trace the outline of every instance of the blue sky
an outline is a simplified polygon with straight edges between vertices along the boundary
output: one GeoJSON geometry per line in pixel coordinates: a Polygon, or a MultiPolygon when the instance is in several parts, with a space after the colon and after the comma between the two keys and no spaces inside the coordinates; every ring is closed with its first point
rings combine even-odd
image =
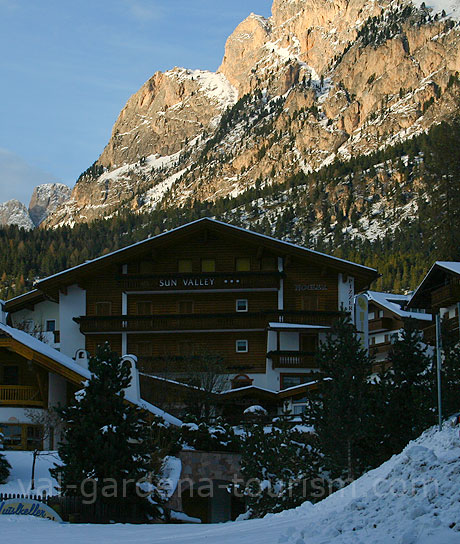
{"type": "Polygon", "coordinates": [[[79,174],[96,160],[109,139],[113,123],[129,97],[158,70],[166,70],[176,66],[216,70],[222,60],[226,38],[250,12],[270,16],[272,0],[0,0],[0,140],[0,202],[14,197],[28,204],[33,187],[40,183],[59,181],[72,186],[79,174]]]}

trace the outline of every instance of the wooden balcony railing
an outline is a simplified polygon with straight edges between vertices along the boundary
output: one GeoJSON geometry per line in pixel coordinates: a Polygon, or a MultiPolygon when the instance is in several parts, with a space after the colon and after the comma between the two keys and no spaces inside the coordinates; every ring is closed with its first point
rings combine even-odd
{"type": "Polygon", "coordinates": [[[167,314],[143,316],[139,315],[113,316],[82,316],[74,319],[80,326],[80,331],[84,334],[111,332],[138,332],[182,330],[215,330],[238,329],[265,329],[270,322],[277,322],[326,326],[330,325],[342,314],[338,312],[292,311],[265,311],[267,312],[245,313],[199,314],[167,314]]]}
{"type": "Polygon", "coordinates": [[[460,301],[460,285],[456,284],[448,284],[432,291],[431,296],[431,303],[433,308],[437,308],[450,306],[460,301]]]}
{"type": "Polygon", "coordinates": [[[388,317],[383,317],[378,319],[372,320],[369,321],[369,332],[372,332],[380,330],[391,330],[395,328],[394,320],[392,318],[388,317]]]}
{"type": "Polygon", "coordinates": [[[31,386],[12,386],[0,385],[0,405],[15,406],[44,406],[44,402],[38,389],[31,386]]]}
{"type": "Polygon", "coordinates": [[[279,280],[285,274],[277,271],[268,271],[266,272],[240,272],[228,273],[224,272],[194,273],[161,274],[143,275],[120,275],[116,278],[122,289],[137,291],[203,290],[226,289],[279,288],[279,280]]]}
{"type": "Polygon", "coordinates": [[[272,360],[273,368],[316,368],[315,357],[315,352],[289,351],[278,350],[269,352],[267,355],[272,360]]]}

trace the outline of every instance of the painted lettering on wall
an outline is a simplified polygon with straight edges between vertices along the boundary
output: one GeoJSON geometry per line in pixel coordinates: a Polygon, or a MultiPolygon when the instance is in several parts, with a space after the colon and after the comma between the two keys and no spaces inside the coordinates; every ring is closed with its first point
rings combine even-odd
{"type": "Polygon", "coordinates": [[[296,284],[295,286],[295,290],[298,291],[324,291],[328,289],[327,285],[321,284],[296,284]]]}
{"type": "Polygon", "coordinates": [[[62,522],[61,518],[54,510],[44,503],[28,499],[9,499],[0,502],[0,515],[26,515],[55,521],[62,522]]]}
{"type": "Polygon", "coordinates": [[[171,278],[167,279],[159,279],[159,287],[210,287],[214,286],[215,282],[215,278],[171,278]]]}

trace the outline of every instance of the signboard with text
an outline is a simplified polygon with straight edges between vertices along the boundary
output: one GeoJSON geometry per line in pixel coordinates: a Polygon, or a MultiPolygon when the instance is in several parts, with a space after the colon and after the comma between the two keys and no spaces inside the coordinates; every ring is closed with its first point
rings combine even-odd
{"type": "Polygon", "coordinates": [[[48,519],[53,521],[62,522],[61,517],[51,508],[47,505],[39,501],[25,498],[16,498],[14,499],[9,499],[0,501],[0,515],[22,515],[31,516],[42,519],[48,519]]]}

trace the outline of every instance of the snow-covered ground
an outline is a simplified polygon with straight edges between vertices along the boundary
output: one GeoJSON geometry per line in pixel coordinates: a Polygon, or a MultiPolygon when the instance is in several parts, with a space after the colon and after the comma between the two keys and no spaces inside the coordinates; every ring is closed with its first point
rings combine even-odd
{"type": "Polygon", "coordinates": [[[307,502],[299,508],[257,520],[233,522],[213,525],[71,525],[13,516],[0,516],[1,543],[18,544],[28,543],[45,544],[51,542],[71,544],[91,543],[104,544],[121,543],[154,544],[196,544],[204,542],[226,544],[355,544],[460,544],[460,446],[459,427],[446,424],[442,432],[430,429],[415,441],[411,442],[401,454],[395,456],[380,467],[368,473],[351,485],[314,506],[307,502]]]}
{"type": "Polygon", "coordinates": [[[0,485],[0,493],[9,494],[41,494],[45,490],[47,495],[56,494],[55,488],[58,483],[50,477],[49,469],[53,467],[55,463],[59,463],[60,459],[56,452],[43,452],[37,457],[35,469],[35,488],[31,491],[31,479],[33,459],[33,453],[24,451],[4,451],[3,453],[12,467],[10,475],[6,484],[0,485]]]}

